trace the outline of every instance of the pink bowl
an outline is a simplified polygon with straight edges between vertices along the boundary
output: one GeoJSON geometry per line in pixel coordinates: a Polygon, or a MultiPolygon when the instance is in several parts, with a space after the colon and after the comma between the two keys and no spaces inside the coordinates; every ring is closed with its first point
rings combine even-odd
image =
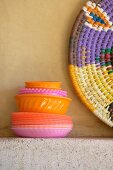
{"type": "Polygon", "coordinates": [[[62,90],[54,89],[50,89],[36,88],[21,88],[19,92],[19,94],[40,94],[45,95],[60,96],[67,97],[67,92],[62,90]]]}
{"type": "Polygon", "coordinates": [[[66,137],[68,134],[72,129],[70,128],[15,128],[13,127],[12,129],[14,133],[18,136],[24,137],[37,138],[57,138],[66,137]]]}

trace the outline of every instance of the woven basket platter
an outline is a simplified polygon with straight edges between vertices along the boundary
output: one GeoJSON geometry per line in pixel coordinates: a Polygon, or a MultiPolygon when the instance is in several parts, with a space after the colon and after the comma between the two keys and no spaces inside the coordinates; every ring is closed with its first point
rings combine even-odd
{"type": "Polygon", "coordinates": [[[78,17],[77,18],[72,31],[70,41],[69,69],[70,73],[72,82],[75,89],[81,99],[92,112],[100,119],[111,127],[113,127],[113,0],[91,0],[86,3],[82,9],[78,17]]]}

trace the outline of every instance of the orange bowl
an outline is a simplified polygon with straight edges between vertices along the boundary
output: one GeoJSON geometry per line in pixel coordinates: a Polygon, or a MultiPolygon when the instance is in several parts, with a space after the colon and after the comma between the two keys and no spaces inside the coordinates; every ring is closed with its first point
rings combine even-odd
{"type": "Polygon", "coordinates": [[[14,112],[11,114],[11,118],[12,126],[23,125],[60,125],[64,126],[65,124],[65,126],[72,125],[72,118],[70,116],[57,114],[40,113],[29,112],[14,112]]]}
{"type": "Polygon", "coordinates": [[[16,99],[17,105],[19,109],[20,112],[33,112],[48,113],[65,114],[71,101],[71,99],[69,98],[53,96],[46,95],[30,94],[25,94],[23,95],[16,95],[16,99]]]}
{"type": "Polygon", "coordinates": [[[49,81],[51,82],[45,81],[41,81],[43,82],[37,81],[32,81],[34,82],[31,81],[29,82],[25,82],[25,87],[30,88],[43,88],[56,89],[61,89],[61,82],[55,82],[49,81]]]}

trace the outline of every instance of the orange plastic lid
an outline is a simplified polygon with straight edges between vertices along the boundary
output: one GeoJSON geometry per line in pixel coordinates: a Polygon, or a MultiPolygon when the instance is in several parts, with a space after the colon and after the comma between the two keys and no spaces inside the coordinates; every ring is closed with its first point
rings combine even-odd
{"type": "Polygon", "coordinates": [[[51,81],[28,81],[30,82],[25,82],[25,87],[30,88],[44,88],[57,89],[61,89],[61,86],[62,82],[59,82],[55,81],[57,82],[51,81]]]}

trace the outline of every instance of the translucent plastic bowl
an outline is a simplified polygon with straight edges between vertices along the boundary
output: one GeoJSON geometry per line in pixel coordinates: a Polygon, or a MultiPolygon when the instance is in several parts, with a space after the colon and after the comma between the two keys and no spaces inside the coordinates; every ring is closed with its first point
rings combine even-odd
{"type": "Polygon", "coordinates": [[[57,138],[66,137],[72,129],[70,128],[20,128],[12,127],[13,132],[18,136],[23,137],[38,138],[57,138]]]}
{"type": "Polygon", "coordinates": [[[62,90],[54,89],[40,88],[22,88],[19,90],[19,94],[36,94],[47,95],[56,96],[67,97],[67,92],[62,90]]]}
{"type": "Polygon", "coordinates": [[[64,127],[65,125],[68,126],[72,125],[72,120],[71,116],[56,114],[41,113],[27,112],[13,112],[11,115],[11,120],[12,126],[23,125],[48,125],[46,126],[51,125],[57,125],[57,127],[60,126],[60,127],[62,126],[64,127]]]}
{"type": "Polygon", "coordinates": [[[71,128],[72,130],[73,125],[71,124],[49,124],[47,125],[12,125],[13,128],[36,128],[34,129],[39,128],[46,128],[44,129],[51,128],[71,128]]]}
{"type": "Polygon", "coordinates": [[[29,94],[25,94],[23,95],[16,95],[16,99],[17,105],[18,107],[20,112],[35,112],[44,113],[61,114],[65,114],[68,108],[71,101],[71,99],[69,98],[55,96],[43,95],[29,94]]]}
{"type": "Polygon", "coordinates": [[[59,82],[45,81],[32,81],[34,82],[31,81],[29,82],[25,82],[25,87],[30,88],[43,88],[56,89],[61,89],[61,84],[63,83],[59,82]]]}

